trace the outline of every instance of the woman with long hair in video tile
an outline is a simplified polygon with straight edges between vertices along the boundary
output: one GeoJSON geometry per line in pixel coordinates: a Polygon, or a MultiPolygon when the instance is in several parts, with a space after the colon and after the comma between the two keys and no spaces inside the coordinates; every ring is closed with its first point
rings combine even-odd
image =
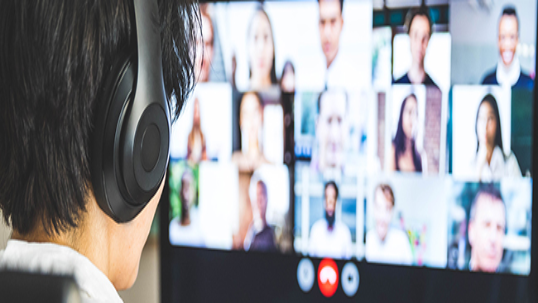
{"type": "Polygon", "coordinates": [[[203,160],[207,160],[206,148],[206,144],[203,132],[202,133],[201,125],[200,108],[199,99],[195,98],[194,104],[193,117],[193,122],[191,132],[189,133],[187,145],[187,158],[190,164],[197,164],[203,160]]]}
{"type": "Polygon", "coordinates": [[[267,88],[278,83],[275,68],[275,52],[273,32],[269,17],[261,5],[256,10],[250,21],[247,40],[249,59],[249,67],[250,89],[255,90],[259,90],[267,88]]]}
{"type": "Polygon", "coordinates": [[[427,164],[425,153],[418,150],[416,144],[416,135],[418,127],[418,103],[416,95],[412,93],[405,98],[401,106],[396,134],[392,143],[391,154],[388,167],[390,171],[420,172],[427,171],[425,167],[427,164]]]}
{"type": "Polygon", "coordinates": [[[517,159],[511,151],[507,157],[504,152],[502,138],[501,123],[497,101],[493,95],[487,94],[480,103],[476,117],[475,132],[477,140],[477,149],[476,156],[473,162],[472,166],[475,170],[475,176],[481,181],[487,181],[498,180],[503,177],[520,177],[522,176],[517,159]]]}

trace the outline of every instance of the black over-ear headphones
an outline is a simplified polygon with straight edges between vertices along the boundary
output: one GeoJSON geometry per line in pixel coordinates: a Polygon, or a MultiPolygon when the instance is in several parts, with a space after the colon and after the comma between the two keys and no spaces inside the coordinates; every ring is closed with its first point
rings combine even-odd
{"type": "Polygon", "coordinates": [[[118,60],[107,76],[103,93],[98,103],[94,128],[91,164],[92,185],[95,197],[101,209],[117,222],[126,222],[132,220],[148,203],[156,193],[165,175],[168,166],[170,134],[170,115],[165,92],[163,79],[158,5],[156,0],[134,0],[134,15],[136,31],[136,49],[132,49],[118,60]]]}

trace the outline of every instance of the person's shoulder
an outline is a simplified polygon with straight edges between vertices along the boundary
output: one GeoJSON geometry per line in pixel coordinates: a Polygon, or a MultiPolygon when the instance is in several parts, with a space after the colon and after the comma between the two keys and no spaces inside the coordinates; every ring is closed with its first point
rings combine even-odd
{"type": "Polygon", "coordinates": [[[393,84],[410,84],[410,80],[407,73],[405,74],[400,78],[396,80],[393,80],[393,84]]]}
{"type": "Polygon", "coordinates": [[[351,235],[349,227],[344,223],[341,221],[337,221],[336,223],[335,221],[336,227],[339,231],[339,232],[351,235]]]}
{"type": "Polygon", "coordinates": [[[406,242],[410,241],[407,239],[409,239],[406,233],[400,229],[396,228],[390,228],[387,236],[388,237],[390,238],[390,241],[397,242],[406,242]]]}
{"type": "Polygon", "coordinates": [[[366,241],[366,245],[370,245],[367,243],[373,243],[377,238],[377,234],[375,230],[376,229],[372,229],[368,231],[367,230],[365,241],[366,241]]]}
{"type": "Polygon", "coordinates": [[[488,72],[485,76],[482,81],[482,85],[498,85],[498,83],[496,75],[496,68],[493,70],[488,72]]]}
{"type": "Polygon", "coordinates": [[[438,89],[439,89],[438,85],[435,83],[428,73],[425,73],[425,78],[423,82],[424,85],[437,88],[438,89]]]}
{"type": "Polygon", "coordinates": [[[264,236],[265,237],[270,237],[274,238],[275,234],[274,229],[270,226],[268,225],[267,224],[259,234],[264,236]]]}
{"type": "Polygon", "coordinates": [[[325,220],[323,219],[319,219],[312,225],[310,235],[312,236],[316,236],[322,232],[323,232],[323,230],[327,228],[327,224],[325,220]]]}
{"type": "Polygon", "coordinates": [[[517,159],[516,155],[512,151],[509,156],[507,158],[505,162],[506,167],[506,171],[509,177],[520,177],[522,176],[522,172],[517,159]]]}
{"type": "Polygon", "coordinates": [[[520,76],[516,84],[515,85],[516,88],[533,89],[534,85],[534,80],[528,75],[522,72],[521,71],[520,76]]]}

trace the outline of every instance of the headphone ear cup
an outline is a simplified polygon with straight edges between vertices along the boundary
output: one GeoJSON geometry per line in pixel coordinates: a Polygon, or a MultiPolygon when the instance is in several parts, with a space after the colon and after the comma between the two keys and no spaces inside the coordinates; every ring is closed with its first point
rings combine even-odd
{"type": "Polygon", "coordinates": [[[123,123],[128,110],[128,106],[134,95],[136,82],[136,58],[134,52],[123,55],[114,63],[105,80],[103,93],[96,106],[91,159],[91,172],[94,195],[101,209],[117,222],[124,222],[129,220],[141,211],[144,205],[138,207],[130,205],[126,200],[129,196],[124,184],[124,179],[122,174],[120,149],[123,123]]]}
{"type": "Polygon", "coordinates": [[[170,129],[170,114],[165,92],[162,65],[162,53],[160,37],[161,28],[154,18],[159,15],[157,0],[134,0],[134,23],[136,27],[136,51],[132,47],[130,53],[120,56],[118,61],[114,64],[104,83],[103,95],[97,106],[93,141],[91,166],[92,174],[92,183],[95,197],[102,210],[117,222],[126,222],[132,220],[149,202],[156,194],[166,174],[169,157],[170,129]]]}

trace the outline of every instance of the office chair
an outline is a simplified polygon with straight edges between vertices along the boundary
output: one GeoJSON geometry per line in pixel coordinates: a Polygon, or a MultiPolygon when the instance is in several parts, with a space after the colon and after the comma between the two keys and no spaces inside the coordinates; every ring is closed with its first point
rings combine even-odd
{"type": "Polygon", "coordinates": [[[32,302],[69,303],[80,303],[81,301],[78,288],[73,277],[67,276],[48,275],[36,273],[27,273],[11,271],[0,271],[0,302],[10,303],[13,302],[19,302],[23,303],[32,302]]]}

